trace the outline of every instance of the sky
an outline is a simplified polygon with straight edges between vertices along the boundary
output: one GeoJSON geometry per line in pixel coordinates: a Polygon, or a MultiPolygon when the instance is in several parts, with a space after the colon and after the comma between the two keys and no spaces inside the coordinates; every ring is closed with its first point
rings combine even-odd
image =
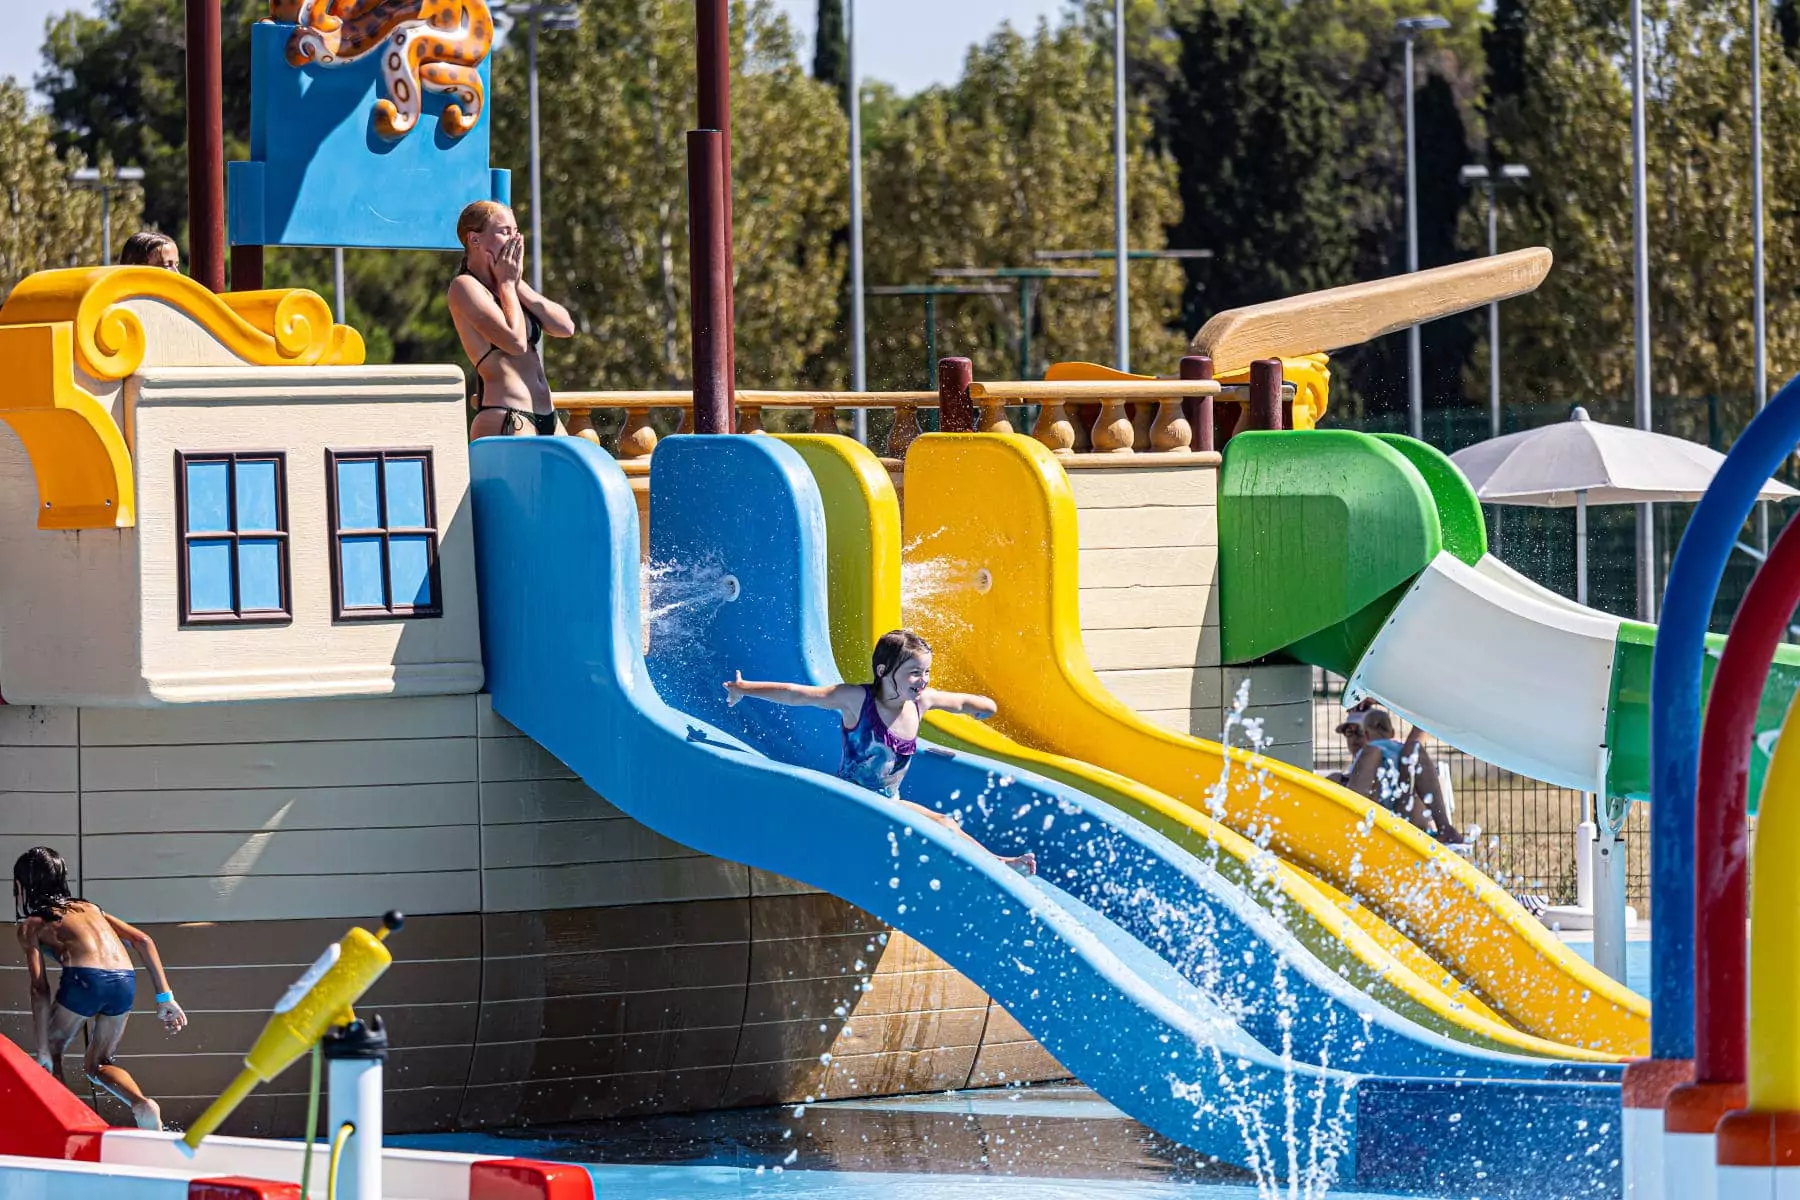
{"type": "MultiPolygon", "coordinates": [[[[862,75],[887,82],[908,93],[938,83],[948,83],[958,76],[967,46],[981,41],[1004,20],[1028,29],[1041,17],[1061,12],[1064,0],[860,0],[857,39],[862,75]]],[[[28,38],[0,39],[0,73],[29,81],[40,69],[41,30],[48,15],[74,9],[93,11],[95,0],[0,0],[9,15],[9,24],[31,31],[28,38]]],[[[810,42],[817,0],[775,0],[788,13],[806,38],[805,62],[811,64],[810,42]]]]}

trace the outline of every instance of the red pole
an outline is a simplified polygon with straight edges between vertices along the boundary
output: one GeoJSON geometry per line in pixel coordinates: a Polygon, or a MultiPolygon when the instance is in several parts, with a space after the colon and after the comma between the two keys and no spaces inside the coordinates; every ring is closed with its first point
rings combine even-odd
{"type": "Polygon", "coordinates": [[[724,248],[724,227],[720,212],[725,181],[723,135],[715,130],[692,130],[687,135],[690,218],[690,252],[691,326],[695,430],[699,433],[732,433],[733,393],[730,383],[729,264],[724,248]]]}
{"type": "Polygon", "coordinates": [[[1283,366],[1281,359],[1264,359],[1252,361],[1249,388],[1249,421],[1245,427],[1249,429],[1279,431],[1284,428],[1282,404],[1283,366]]]}
{"type": "Polygon", "coordinates": [[[732,158],[730,79],[730,0],[696,0],[698,71],[697,75],[699,127],[720,132],[722,140],[723,182],[722,220],[726,290],[725,303],[725,333],[727,377],[735,391],[735,331],[732,158]]]}
{"type": "Polygon", "coordinates": [[[1774,653],[1800,600],[1800,521],[1784,529],[1746,592],[1732,624],[1706,706],[1697,776],[1695,865],[1696,951],[1696,1083],[1744,1082],[1746,1069],[1746,962],[1745,923],[1747,918],[1746,807],[1750,752],[1755,735],[1755,721],[1774,653]]]}
{"type": "MultiPolygon", "coordinates": [[[[1214,411],[1214,398],[1210,396],[1188,398],[1185,405],[1191,429],[1190,450],[1197,452],[1212,452],[1215,448],[1214,411]]],[[[1187,355],[1180,360],[1179,377],[1184,380],[1209,380],[1213,378],[1213,362],[1209,355],[1187,355]]]]}
{"type": "Polygon", "coordinates": [[[186,87],[190,260],[192,277],[217,294],[226,291],[226,262],[224,204],[224,159],[222,125],[222,81],[220,0],[186,0],[186,87]]]}
{"type": "Polygon", "coordinates": [[[975,431],[974,413],[970,391],[973,380],[972,361],[964,357],[944,357],[938,362],[939,431],[967,433],[975,431]]]}

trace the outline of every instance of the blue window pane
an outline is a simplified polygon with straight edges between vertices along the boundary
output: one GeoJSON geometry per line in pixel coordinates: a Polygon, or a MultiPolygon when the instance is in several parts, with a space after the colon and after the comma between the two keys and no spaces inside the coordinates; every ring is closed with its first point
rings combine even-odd
{"type": "Polygon", "coordinates": [[[274,539],[247,539],[240,540],[238,558],[241,612],[280,610],[284,607],[282,602],[280,560],[280,542],[274,539]]]}
{"type": "Polygon", "coordinates": [[[431,606],[433,602],[429,566],[430,537],[422,536],[395,536],[390,539],[391,567],[395,606],[431,606]]]}
{"type": "Polygon", "coordinates": [[[277,521],[277,467],[274,461],[240,461],[236,467],[237,531],[273,531],[279,528],[277,521]]]}
{"type": "Polygon", "coordinates": [[[231,544],[227,541],[200,541],[188,545],[188,577],[190,597],[190,610],[195,613],[228,613],[232,611],[232,581],[231,544]]]}
{"type": "Polygon", "coordinates": [[[229,532],[229,464],[223,460],[186,463],[186,476],[187,531],[192,532],[229,532]]]}
{"type": "Polygon", "coordinates": [[[346,608],[383,607],[387,604],[383,576],[381,538],[354,537],[341,540],[340,575],[343,593],[343,603],[346,608]]]}
{"type": "Polygon", "coordinates": [[[393,528],[418,528],[426,526],[425,479],[424,461],[420,459],[389,460],[386,466],[386,495],[388,510],[388,527],[393,528]]]}
{"type": "Polygon", "coordinates": [[[370,529],[380,527],[378,496],[378,463],[373,460],[338,460],[337,468],[338,529],[370,529]]]}

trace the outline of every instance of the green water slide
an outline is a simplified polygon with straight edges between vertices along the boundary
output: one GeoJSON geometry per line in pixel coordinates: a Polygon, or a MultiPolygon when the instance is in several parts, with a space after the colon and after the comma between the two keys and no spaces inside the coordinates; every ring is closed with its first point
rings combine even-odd
{"type": "MultiPolygon", "coordinates": [[[[1452,744],[1504,768],[1560,785],[1624,799],[1648,800],[1648,691],[1654,629],[1577,604],[1526,579],[1487,553],[1481,507],[1461,472],[1439,451],[1411,438],[1340,431],[1246,433],[1227,445],[1219,492],[1221,645],[1228,663],[1291,658],[1347,676],[1352,694],[1368,694],[1452,744]]],[[[1765,690],[1751,770],[1752,810],[1782,717],[1800,684],[1800,647],[1782,647],[1765,690]]],[[[1711,638],[1704,677],[1708,687],[1724,638],[1711,638]]]]}

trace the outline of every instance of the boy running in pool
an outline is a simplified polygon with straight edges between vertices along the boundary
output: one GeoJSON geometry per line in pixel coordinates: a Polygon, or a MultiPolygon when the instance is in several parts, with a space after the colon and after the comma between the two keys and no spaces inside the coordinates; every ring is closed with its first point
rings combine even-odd
{"type": "MultiPolygon", "coordinates": [[[[747,695],[777,704],[833,710],[841,717],[842,757],[837,776],[908,806],[973,843],[952,818],[899,798],[899,788],[914,755],[924,714],[932,709],[986,719],[998,711],[994,701],[984,696],[945,692],[930,689],[931,649],[924,639],[909,630],[894,630],[880,637],[872,658],[874,681],[869,684],[808,685],[743,680],[741,674],[724,684],[730,707],[747,695]]],[[[1025,875],[1035,874],[1035,855],[1029,852],[1016,857],[996,856],[1000,862],[1025,875]]]]}
{"type": "Polygon", "coordinates": [[[114,1060],[135,996],[135,973],[127,947],[134,948],[152,972],[158,1016],[171,1034],[188,1023],[183,1010],[176,1004],[155,944],[149,936],[70,893],[65,862],[53,849],[39,846],[25,852],[14,864],[14,891],[18,936],[28,966],[37,1061],[61,1081],[64,1051],[80,1029],[91,1020],[84,1066],[86,1077],[128,1105],[139,1128],[161,1130],[160,1108],[114,1060]],[[46,951],[61,965],[60,983],[53,1000],[44,961],[46,951]]]}

